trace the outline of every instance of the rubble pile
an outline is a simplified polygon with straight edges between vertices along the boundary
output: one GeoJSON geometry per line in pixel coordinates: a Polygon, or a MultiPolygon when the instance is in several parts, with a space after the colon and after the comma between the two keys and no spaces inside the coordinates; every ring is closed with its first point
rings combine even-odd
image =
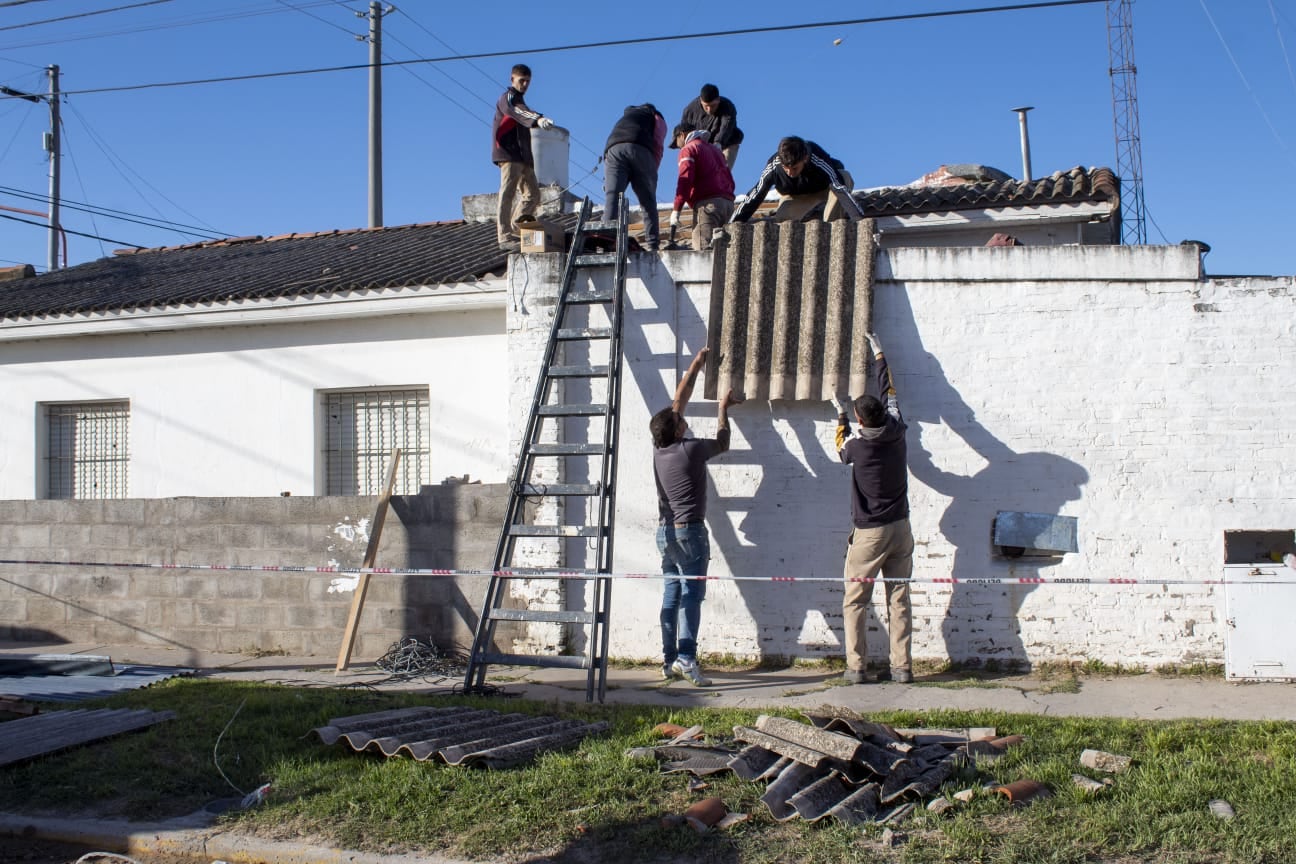
{"type": "Polygon", "coordinates": [[[947,782],[958,778],[964,786],[975,780],[977,759],[995,759],[1021,740],[1020,736],[996,737],[993,727],[958,730],[902,730],[880,723],[846,717],[809,716],[810,723],[762,714],[753,727],[734,726],[734,740],[746,747],[722,747],[694,742],[701,729],[680,730],[667,744],[630,755],[653,755],[663,760],[663,772],[689,772],[699,777],[729,771],[746,780],[768,784],[761,800],[778,822],[799,818],[812,822],[828,817],[849,825],[900,822],[922,806],[941,813],[955,804],[939,792],[947,782]]]}

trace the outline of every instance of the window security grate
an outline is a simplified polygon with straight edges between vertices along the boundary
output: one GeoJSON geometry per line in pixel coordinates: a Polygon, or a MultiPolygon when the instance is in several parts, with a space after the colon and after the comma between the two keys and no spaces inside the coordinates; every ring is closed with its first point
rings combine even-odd
{"type": "Polygon", "coordinates": [[[399,446],[402,452],[394,490],[395,494],[417,494],[426,480],[429,457],[429,402],[428,387],[396,390],[366,390],[323,393],[325,408],[324,457],[327,495],[381,495],[391,449],[399,446]]]}
{"type": "Polygon", "coordinates": [[[128,493],[129,436],[129,401],[83,403],[55,403],[46,405],[47,443],[47,497],[53,499],[93,499],[126,498],[128,493]]]}

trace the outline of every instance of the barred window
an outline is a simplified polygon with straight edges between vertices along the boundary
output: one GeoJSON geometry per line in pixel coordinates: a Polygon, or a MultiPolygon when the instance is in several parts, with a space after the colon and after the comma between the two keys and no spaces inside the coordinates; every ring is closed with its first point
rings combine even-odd
{"type": "Polygon", "coordinates": [[[93,499],[126,498],[128,494],[129,432],[130,405],[128,400],[76,403],[45,403],[44,414],[47,435],[45,444],[46,478],[45,497],[51,499],[93,499]]]}
{"type": "Polygon", "coordinates": [[[322,394],[324,412],[323,457],[325,476],[324,495],[377,495],[383,491],[391,449],[398,446],[402,451],[394,489],[395,494],[417,494],[426,481],[429,456],[429,392],[427,387],[399,389],[374,389],[327,392],[322,394]]]}

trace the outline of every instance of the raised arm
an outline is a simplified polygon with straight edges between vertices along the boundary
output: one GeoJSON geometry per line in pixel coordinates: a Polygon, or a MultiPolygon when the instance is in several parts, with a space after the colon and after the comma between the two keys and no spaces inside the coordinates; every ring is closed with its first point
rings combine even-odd
{"type": "Polygon", "coordinates": [[[874,355],[878,389],[879,395],[885,406],[887,413],[899,420],[902,419],[898,404],[897,394],[886,358],[879,340],[875,333],[870,332],[865,335],[874,355]]]}
{"type": "Polygon", "coordinates": [[[710,348],[704,346],[697,353],[679,382],[671,408],[678,414],[682,415],[692,394],[696,377],[703,367],[710,348]]]}
{"type": "Polygon", "coordinates": [[[728,408],[741,403],[743,399],[735,395],[730,388],[718,404],[717,417],[718,421],[716,438],[718,452],[728,451],[731,437],[731,432],[728,422],[728,408]]]}

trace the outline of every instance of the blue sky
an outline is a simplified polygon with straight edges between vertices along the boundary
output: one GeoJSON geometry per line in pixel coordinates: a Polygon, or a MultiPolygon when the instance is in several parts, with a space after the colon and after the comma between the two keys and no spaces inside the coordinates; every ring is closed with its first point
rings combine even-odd
{"type": "MultiPolygon", "coordinates": [[[[527,62],[535,72],[528,102],[573,132],[571,179],[587,177],[575,191],[602,197],[597,152],[625,105],[654,101],[672,124],[703,82],[713,82],[737,104],[746,139],[734,173],[741,191],[749,187],[780,137],[794,133],[814,140],[845,163],[860,188],[905,184],[944,163],[979,162],[1021,176],[1016,105],[1029,105],[1034,174],[1116,163],[1105,3],[1077,6],[548,53],[526,50],[597,41],[990,6],[992,0],[890,0],[721,4],[455,3],[407,0],[384,20],[384,52],[393,60],[508,50],[504,57],[387,68],[384,73],[384,223],[392,225],[460,218],[462,196],[496,190],[499,172],[489,161],[489,121],[513,62],[527,62]]],[[[80,90],[366,63],[369,47],[353,37],[366,29],[358,0],[173,0],[56,23],[28,23],[131,4],[131,0],[32,0],[0,7],[0,83],[27,92],[46,90],[44,66],[57,63],[62,69],[65,199],[237,235],[265,235],[360,227],[367,223],[367,72],[360,70],[249,81],[75,95],[80,90]]],[[[1203,240],[1213,248],[1205,263],[1211,274],[1296,274],[1287,199],[1296,176],[1296,0],[1136,0],[1134,35],[1149,243],[1203,240]]],[[[47,183],[41,136],[49,119],[45,105],[0,98],[0,205],[44,211],[44,204],[9,191],[44,194],[47,183]]],[[[193,236],[65,209],[65,227],[147,247],[194,242],[193,236]]],[[[0,219],[0,263],[46,264],[45,229],[0,219]]],[[[70,236],[70,263],[93,261],[123,244],[70,236]]],[[[657,198],[669,201],[675,170],[667,155],[657,198]]]]}

